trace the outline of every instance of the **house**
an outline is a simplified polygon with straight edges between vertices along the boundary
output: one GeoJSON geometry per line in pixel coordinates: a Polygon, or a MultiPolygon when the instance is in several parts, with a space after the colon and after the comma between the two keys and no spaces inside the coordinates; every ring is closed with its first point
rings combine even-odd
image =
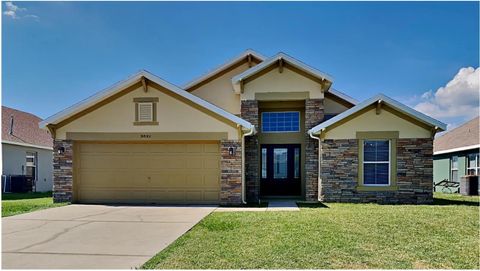
{"type": "MultiPolygon", "coordinates": [[[[461,177],[468,175],[479,175],[479,159],[480,139],[479,124],[480,118],[477,117],[452,130],[447,132],[434,140],[434,154],[433,158],[434,162],[434,181],[436,184],[444,180],[459,182],[461,177]]],[[[446,192],[458,192],[458,188],[450,188],[437,186],[435,190],[446,192]]]]}
{"type": "Polygon", "coordinates": [[[174,203],[218,203],[222,205],[238,205],[263,199],[287,197],[311,201],[370,202],[395,203],[423,203],[432,201],[433,136],[446,128],[444,124],[381,94],[360,103],[332,87],[334,81],[331,76],[283,53],[266,57],[252,50],[248,50],[182,87],[178,87],[144,70],[46,119],[40,125],[50,130],[54,137],[54,200],[79,202],[174,203]]]}
{"type": "Polygon", "coordinates": [[[53,156],[53,142],[52,137],[48,131],[39,128],[39,124],[42,119],[32,114],[7,107],[2,106],[2,175],[6,176],[15,175],[25,175],[32,178],[33,182],[33,191],[41,192],[52,191],[53,175],[53,166],[52,162],[53,156]]]}

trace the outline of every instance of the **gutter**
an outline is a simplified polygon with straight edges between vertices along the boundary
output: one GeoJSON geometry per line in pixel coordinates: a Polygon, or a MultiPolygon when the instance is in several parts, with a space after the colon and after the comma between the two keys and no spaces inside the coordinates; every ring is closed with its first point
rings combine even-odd
{"type": "Polygon", "coordinates": [[[249,132],[246,133],[242,135],[242,147],[241,160],[242,158],[241,165],[242,169],[241,182],[242,188],[241,192],[242,204],[246,204],[245,193],[246,188],[245,177],[245,137],[248,136],[254,135],[256,133],[255,126],[253,125],[251,125],[249,132]]]}
{"type": "MultiPolygon", "coordinates": [[[[320,201],[321,201],[321,185],[322,181],[321,176],[321,162],[322,154],[321,141],[320,137],[314,136],[312,130],[309,130],[308,133],[310,137],[310,138],[318,140],[318,179],[317,190],[318,188],[317,195],[317,200],[320,201]]],[[[319,135],[320,135],[323,130],[324,132],[324,128],[319,131],[319,135]]]]}

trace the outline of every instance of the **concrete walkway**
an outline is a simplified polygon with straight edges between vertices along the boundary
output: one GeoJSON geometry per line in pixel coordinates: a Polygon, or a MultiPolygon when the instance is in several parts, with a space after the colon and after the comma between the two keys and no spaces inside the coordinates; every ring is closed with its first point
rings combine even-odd
{"type": "Polygon", "coordinates": [[[88,205],[70,205],[63,207],[53,208],[10,217],[2,218],[2,268],[13,269],[128,269],[140,266],[183,234],[216,208],[216,206],[120,206],[88,205]]]}
{"type": "Polygon", "coordinates": [[[300,211],[295,201],[275,200],[273,200],[268,202],[268,207],[220,207],[215,210],[215,212],[241,212],[243,211],[254,212],[279,211],[300,211]]]}

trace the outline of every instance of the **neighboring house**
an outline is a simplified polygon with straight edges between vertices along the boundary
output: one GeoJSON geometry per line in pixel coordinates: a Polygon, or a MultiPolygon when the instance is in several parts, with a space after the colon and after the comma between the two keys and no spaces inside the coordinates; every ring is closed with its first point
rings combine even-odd
{"type": "Polygon", "coordinates": [[[394,203],[423,203],[432,201],[433,139],[435,132],[445,130],[444,124],[383,95],[377,95],[361,103],[332,88],[334,78],[283,53],[267,58],[251,49],[183,87],[176,86],[146,71],[141,71],[97,94],[56,114],[42,122],[40,126],[48,128],[55,137],[54,168],[54,201],[95,202],[177,203],[219,203],[223,205],[237,205],[262,199],[286,197],[312,201],[371,202],[394,203]]]}
{"type": "Polygon", "coordinates": [[[33,114],[2,106],[2,175],[25,175],[31,177],[34,181],[33,191],[43,192],[46,191],[52,191],[53,169],[52,158],[53,160],[53,141],[52,137],[48,131],[39,128],[39,123],[43,120],[33,114]]]}
{"type": "MultiPolygon", "coordinates": [[[[468,175],[479,175],[479,152],[480,144],[479,117],[477,117],[452,130],[447,132],[434,140],[434,182],[438,183],[444,180],[459,182],[461,177],[468,175]]],[[[447,188],[438,186],[436,190],[438,191],[451,192],[458,192],[458,188],[447,188]]]]}

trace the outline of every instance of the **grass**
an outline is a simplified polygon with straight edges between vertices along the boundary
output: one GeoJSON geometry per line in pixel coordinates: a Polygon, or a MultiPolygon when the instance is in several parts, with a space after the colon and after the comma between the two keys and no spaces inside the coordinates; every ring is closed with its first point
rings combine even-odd
{"type": "Polygon", "coordinates": [[[333,203],[311,205],[301,204],[301,212],[250,212],[212,213],[167,248],[159,253],[141,267],[147,269],[339,269],[422,269],[431,268],[454,269],[480,269],[479,250],[479,197],[465,197],[458,195],[435,194],[435,203],[431,205],[390,205],[333,203]]]}
{"type": "Polygon", "coordinates": [[[37,210],[55,207],[62,206],[66,205],[66,203],[53,203],[51,192],[40,193],[39,191],[35,193],[14,193],[2,194],[2,217],[5,217],[30,212],[37,210]]]}

